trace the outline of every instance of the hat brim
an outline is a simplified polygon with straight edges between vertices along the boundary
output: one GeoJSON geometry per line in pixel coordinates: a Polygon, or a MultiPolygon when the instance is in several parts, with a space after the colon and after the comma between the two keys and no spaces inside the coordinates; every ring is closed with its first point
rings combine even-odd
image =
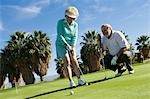
{"type": "Polygon", "coordinates": [[[68,14],[66,14],[67,16],[73,18],[77,18],[77,16],[68,14]]]}

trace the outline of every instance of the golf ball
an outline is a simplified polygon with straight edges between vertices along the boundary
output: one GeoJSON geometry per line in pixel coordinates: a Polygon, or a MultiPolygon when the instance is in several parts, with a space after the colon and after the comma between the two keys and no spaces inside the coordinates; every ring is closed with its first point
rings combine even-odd
{"type": "Polygon", "coordinates": [[[70,91],[70,95],[73,95],[74,93],[74,91],[70,91]]]}

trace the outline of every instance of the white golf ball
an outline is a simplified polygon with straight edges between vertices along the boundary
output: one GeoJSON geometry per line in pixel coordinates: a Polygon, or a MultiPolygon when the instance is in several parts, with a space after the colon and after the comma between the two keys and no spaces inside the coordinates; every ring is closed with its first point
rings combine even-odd
{"type": "Polygon", "coordinates": [[[86,85],[89,85],[87,82],[86,85]]]}
{"type": "Polygon", "coordinates": [[[70,95],[73,95],[74,93],[74,91],[70,91],[70,95]]]}

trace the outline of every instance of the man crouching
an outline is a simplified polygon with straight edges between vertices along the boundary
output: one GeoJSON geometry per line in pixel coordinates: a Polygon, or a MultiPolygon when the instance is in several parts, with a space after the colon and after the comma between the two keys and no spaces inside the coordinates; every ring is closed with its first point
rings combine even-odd
{"type": "Polygon", "coordinates": [[[104,63],[106,67],[107,68],[112,70],[115,71],[118,69],[118,73],[115,76],[117,77],[122,75],[122,73],[126,71],[126,69],[127,67],[129,74],[133,74],[134,72],[132,65],[132,53],[130,49],[130,45],[126,39],[123,33],[119,31],[115,31],[113,30],[111,25],[107,24],[103,24],[101,27],[101,30],[104,36],[103,35],[102,42],[103,50],[108,50],[108,54],[104,57],[104,63]],[[126,68],[125,67],[123,66],[126,66],[126,68]]]}

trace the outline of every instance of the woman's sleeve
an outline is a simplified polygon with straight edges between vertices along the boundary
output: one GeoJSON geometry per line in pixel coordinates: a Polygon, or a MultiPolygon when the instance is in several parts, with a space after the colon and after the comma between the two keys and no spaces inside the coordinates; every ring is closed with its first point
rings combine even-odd
{"type": "Polygon", "coordinates": [[[72,38],[71,42],[71,46],[75,46],[77,42],[78,34],[78,24],[76,24],[75,29],[75,33],[73,37],[72,38]]]}

